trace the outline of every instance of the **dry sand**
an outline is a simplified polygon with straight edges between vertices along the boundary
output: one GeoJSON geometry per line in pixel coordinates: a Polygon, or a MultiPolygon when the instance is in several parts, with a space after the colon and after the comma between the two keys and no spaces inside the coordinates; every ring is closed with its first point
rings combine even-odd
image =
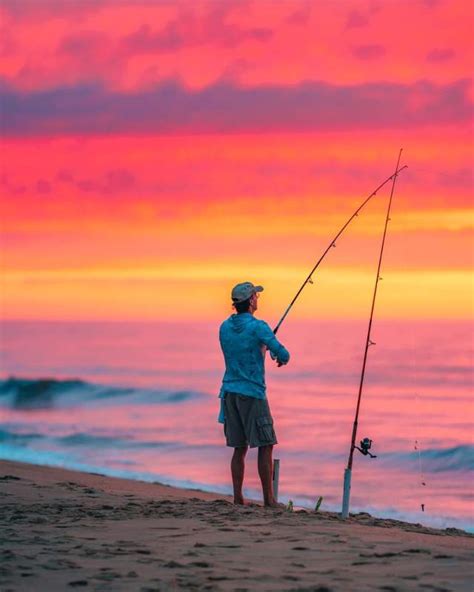
{"type": "Polygon", "coordinates": [[[77,589],[105,591],[207,590],[220,591],[371,591],[471,591],[473,587],[473,561],[474,537],[454,529],[440,531],[411,524],[377,519],[362,513],[343,523],[332,513],[290,512],[263,508],[257,505],[236,508],[223,496],[52,468],[0,461],[0,591],[49,591],[77,589]]]}

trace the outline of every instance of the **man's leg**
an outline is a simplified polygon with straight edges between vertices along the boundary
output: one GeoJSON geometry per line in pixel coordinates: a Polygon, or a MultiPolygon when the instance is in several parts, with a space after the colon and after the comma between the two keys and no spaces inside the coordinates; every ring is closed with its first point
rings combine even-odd
{"type": "Polygon", "coordinates": [[[258,470],[262,486],[264,505],[272,507],[279,507],[275,499],[274,499],[272,474],[273,470],[272,453],[273,445],[266,446],[260,446],[258,449],[258,470]]]}
{"type": "Polygon", "coordinates": [[[243,505],[244,501],[242,489],[244,477],[245,463],[245,458],[248,448],[247,446],[244,447],[234,448],[234,453],[231,462],[231,469],[234,494],[234,504],[243,505]]]}

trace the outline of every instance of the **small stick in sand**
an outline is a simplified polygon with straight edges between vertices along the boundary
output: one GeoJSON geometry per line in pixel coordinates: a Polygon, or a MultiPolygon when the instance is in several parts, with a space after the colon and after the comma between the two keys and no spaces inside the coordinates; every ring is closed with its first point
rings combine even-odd
{"type": "Polygon", "coordinates": [[[278,459],[274,459],[273,466],[273,490],[274,498],[278,503],[278,498],[279,478],[280,460],[278,459]]]}

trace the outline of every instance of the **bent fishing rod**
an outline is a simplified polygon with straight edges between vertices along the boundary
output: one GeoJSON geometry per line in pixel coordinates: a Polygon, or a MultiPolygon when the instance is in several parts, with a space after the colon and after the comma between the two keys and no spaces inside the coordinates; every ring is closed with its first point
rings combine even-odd
{"type": "Polygon", "coordinates": [[[375,344],[371,338],[371,332],[378,286],[381,279],[380,273],[384,250],[385,243],[396,181],[398,174],[402,169],[399,169],[400,160],[403,149],[400,149],[395,172],[392,176],[393,180],[391,190],[385,221],[381,244],[374,288],[367,334],[357,400],[354,423],[353,424],[350,449],[347,466],[344,472],[342,509],[341,516],[344,519],[349,516],[349,507],[353,457],[356,448],[364,455],[374,456],[369,452],[372,442],[368,437],[361,441],[361,448],[357,447],[355,443],[356,441],[359,415],[369,348],[375,344]]]}
{"type": "Polygon", "coordinates": [[[276,326],[273,330],[275,335],[303,290],[308,284],[313,284],[312,276],[332,248],[336,247],[336,242],[355,217],[357,217],[359,213],[364,207],[377,193],[381,189],[392,180],[394,181],[400,172],[408,167],[406,165],[400,168],[397,167],[396,172],[382,182],[365,200],[357,209],[346,222],[331,241],[304,281],[294,297],[276,326]]]}

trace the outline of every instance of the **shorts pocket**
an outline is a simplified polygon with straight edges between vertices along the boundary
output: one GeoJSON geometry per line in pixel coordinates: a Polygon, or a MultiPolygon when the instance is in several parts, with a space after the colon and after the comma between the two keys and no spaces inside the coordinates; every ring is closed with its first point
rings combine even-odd
{"type": "Polygon", "coordinates": [[[265,442],[272,443],[275,439],[275,434],[273,426],[273,419],[267,416],[256,418],[256,422],[258,433],[259,439],[261,442],[265,442]]]}

